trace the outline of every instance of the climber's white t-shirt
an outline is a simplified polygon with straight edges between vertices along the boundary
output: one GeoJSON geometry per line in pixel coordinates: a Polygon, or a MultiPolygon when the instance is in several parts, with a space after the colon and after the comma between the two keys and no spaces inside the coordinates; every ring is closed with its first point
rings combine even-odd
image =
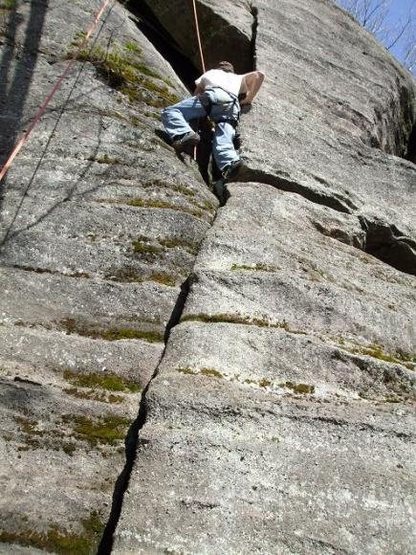
{"type": "Polygon", "coordinates": [[[237,96],[239,95],[243,78],[245,76],[231,73],[218,69],[213,69],[206,72],[194,82],[197,86],[200,85],[204,89],[217,86],[237,96]]]}

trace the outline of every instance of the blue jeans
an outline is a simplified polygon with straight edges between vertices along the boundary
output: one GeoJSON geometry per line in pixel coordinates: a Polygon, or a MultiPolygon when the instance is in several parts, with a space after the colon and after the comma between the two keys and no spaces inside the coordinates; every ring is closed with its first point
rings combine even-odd
{"type": "MultiPolygon", "coordinates": [[[[222,171],[231,163],[240,159],[234,148],[233,141],[235,134],[235,128],[229,121],[218,122],[225,114],[229,115],[237,121],[239,110],[239,106],[233,106],[231,114],[225,111],[224,106],[213,104],[210,117],[216,124],[213,142],[213,155],[218,168],[222,171]]],[[[165,108],[162,112],[162,122],[168,135],[172,139],[178,135],[182,135],[193,130],[187,122],[197,119],[206,117],[206,112],[198,97],[194,96],[169,107],[165,108]]]]}

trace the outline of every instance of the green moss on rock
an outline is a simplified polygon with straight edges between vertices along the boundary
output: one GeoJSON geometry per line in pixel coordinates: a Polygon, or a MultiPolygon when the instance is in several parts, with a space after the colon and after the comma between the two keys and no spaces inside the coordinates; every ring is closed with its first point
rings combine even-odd
{"type": "Polygon", "coordinates": [[[141,386],[137,383],[110,372],[102,373],[92,373],[82,374],[68,369],[64,371],[64,379],[75,386],[89,388],[98,388],[110,391],[125,392],[136,393],[141,391],[141,386]]]}
{"type": "Polygon", "coordinates": [[[91,156],[86,159],[89,161],[94,161],[98,163],[103,164],[112,165],[119,164],[120,162],[117,158],[113,158],[109,156],[109,155],[105,153],[105,154],[98,156],[91,156]]]}
{"type": "Polygon", "coordinates": [[[71,318],[60,320],[59,326],[65,330],[67,334],[76,334],[94,339],[101,339],[109,341],[142,339],[142,340],[153,343],[158,342],[163,342],[163,334],[161,331],[137,329],[126,327],[112,327],[104,328],[98,327],[81,322],[71,318]]]}
{"type": "Polygon", "coordinates": [[[214,368],[202,368],[200,371],[201,374],[208,377],[211,377],[219,379],[224,377],[223,374],[214,368]]]}
{"type": "Polygon", "coordinates": [[[154,272],[149,276],[149,280],[153,281],[166,286],[172,287],[176,285],[176,281],[175,276],[162,272],[154,272]]]}
{"type": "Polygon", "coordinates": [[[258,263],[254,264],[232,264],[231,269],[233,271],[254,271],[275,272],[276,268],[272,266],[262,263],[258,263]]]}
{"type": "Polygon", "coordinates": [[[197,314],[193,314],[185,315],[182,319],[183,322],[188,321],[198,321],[208,323],[225,323],[236,324],[251,325],[260,327],[275,328],[283,329],[292,333],[303,333],[303,332],[291,330],[286,321],[274,323],[255,317],[251,317],[238,314],[232,314],[222,313],[210,315],[201,313],[197,314]]]}
{"type": "Polygon", "coordinates": [[[74,53],[70,53],[68,57],[74,57],[78,60],[93,64],[101,78],[110,86],[127,96],[130,102],[143,102],[151,107],[160,108],[178,102],[179,98],[176,94],[172,93],[162,77],[152,68],[146,65],[142,57],[142,52],[139,46],[132,42],[128,42],[124,46],[116,45],[111,49],[105,49],[100,46],[90,47],[83,47],[84,37],[78,33],[72,42],[72,46],[78,48],[74,53]]]}
{"type": "Polygon", "coordinates": [[[72,532],[64,529],[56,525],[52,525],[47,532],[43,533],[37,530],[26,528],[26,524],[17,532],[4,530],[0,531],[0,542],[35,548],[43,551],[56,553],[60,555],[90,555],[95,553],[105,525],[102,518],[98,512],[92,511],[89,516],[81,521],[83,531],[78,534],[72,532]]]}
{"type": "Polygon", "coordinates": [[[0,10],[12,10],[17,7],[17,0],[2,0],[0,3],[0,10]]]}
{"type": "Polygon", "coordinates": [[[285,387],[292,390],[294,393],[299,394],[313,394],[315,391],[315,387],[316,386],[302,383],[294,383],[290,381],[288,381],[283,384],[280,386],[285,387]]]}
{"type": "Polygon", "coordinates": [[[191,208],[184,206],[177,205],[160,199],[149,199],[135,198],[133,199],[119,200],[118,203],[141,208],[154,208],[159,209],[172,210],[189,214],[198,218],[202,218],[204,215],[204,211],[198,208],[191,208]]]}
{"type": "Polygon", "coordinates": [[[62,416],[62,421],[71,426],[73,435],[79,440],[88,442],[92,448],[98,445],[115,445],[125,438],[130,421],[129,419],[112,414],[107,414],[106,416],[95,418],[82,415],[67,415],[62,416]]]}
{"type": "Polygon", "coordinates": [[[64,389],[64,393],[78,399],[85,399],[88,401],[98,401],[101,403],[122,403],[125,399],[120,395],[107,394],[103,391],[96,391],[92,389],[88,389],[86,390],[75,387],[68,387],[70,388],[64,389]]]}
{"type": "Polygon", "coordinates": [[[352,353],[371,357],[384,362],[399,364],[406,367],[407,369],[414,370],[416,369],[416,355],[410,353],[406,353],[402,351],[398,351],[394,353],[391,353],[386,350],[379,343],[374,343],[369,345],[347,344],[343,338],[338,338],[337,340],[338,344],[342,346],[343,349],[352,353]]]}
{"type": "Polygon", "coordinates": [[[63,450],[67,455],[72,455],[76,449],[76,447],[73,442],[67,440],[62,434],[60,430],[54,429],[39,429],[39,422],[28,417],[19,415],[14,417],[17,424],[22,435],[18,435],[14,438],[19,444],[17,448],[18,451],[25,451],[37,449],[63,450]]]}
{"type": "Polygon", "coordinates": [[[139,254],[148,254],[155,255],[160,253],[164,250],[161,247],[153,245],[147,242],[138,239],[138,240],[133,240],[132,245],[134,253],[139,254]]]}
{"type": "Polygon", "coordinates": [[[215,378],[219,379],[224,377],[222,373],[217,370],[213,368],[209,368],[193,369],[189,367],[178,367],[177,370],[178,372],[189,375],[203,375],[207,377],[215,378]]]}
{"type": "Polygon", "coordinates": [[[177,370],[178,372],[189,375],[194,375],[197,373],[189,367],[178,367],[177,370]]]}

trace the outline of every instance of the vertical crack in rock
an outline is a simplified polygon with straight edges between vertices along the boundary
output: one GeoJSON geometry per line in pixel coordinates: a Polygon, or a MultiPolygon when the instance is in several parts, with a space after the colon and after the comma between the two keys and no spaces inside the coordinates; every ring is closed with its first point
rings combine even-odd
{"type": "Polygon", "coordinates": [[[124,495],[128,487],[131,475],[137,455],[137,451],[141,444],[140,432],[147,420],[147,392],[153,380],[157,375],[159,371],[159,367],[164,357],[165,352],[171,329],[179,323],[189,292],[193,274],[191,273],[181,286],[181,290],[173,310],[165,331],[165,347],[154,372],[143,391],[141,396],[138,415],[129,428],[125,441],[125,448],[126,462],[116,482],[113,494],[111,511],[96,555],[109,555],[112,550],[115,532],[120,516],[123,504],[124,495]]]}
{"type": "Polygon", "coordinates": [[[415,123],[412,130],[411,134],[410,134],[408,143],[406,159],[416,164],[416,123],[415,123]]]}
{"type": "Polygon", "coordinates": [[[399,120],[395,134],[396,147],[397,155],[416,163],[416,112],[415,105],[416,99],[411,93],[409,88],[402,86],[400,90],[399,104],[399,108],[401,108],[401,120],[399,120]]]}
{"type": "MultiPolygon", "coordinates": [[[[245,73],[252,70],[253,64],[252,54],[253,50],[253,41],[250,33],[245,33],[211,7],[203,2],[197,2],[197,9],[205,62],[207,69],[215,66],[220,60],[229,59],[234,63],[237,73],[245,73]]],[[[147,0],[141,2],[140,12],[146,19],[157,20],[159,29],[163,29],[164,36],[171,44],[175,44],[179,52],[201,70],[192,3],[187,3],[185,9],[182,1],[171,0],[168,7],[164,0],[147,0]],[[172,14],[178,15],[172,18],[172,14]]],[[[128,9],[139,11],[134,1],[129,0],[128,9]]],[[[254,10],[250,4],[249,11],[254,10]]]]}
{"type": "Polygon", "coordinates": [[[257,36],[258,22],[259,24],[258,17],[258,8],[253,5],[250,6],[250,11],[253,17],[252,29],[251,44],[252,71],[255,71],[257,68],[257,57],[256,46],[257,36]]]}
{"type": "Polygon", "coordinates": [[[190,290],[190,286],[192,281],[192,273],[183,283],[181,286],[181,290],[170,318],[168,323],[166,327],[164,339],[167,344],[170,334],[172,328],[176,326],[179,322],[181,318],[188,295],[190,290]]]}
{"type": "Polygon", "coordinates": [[[414,145],[414,129],[416,122],[415,99],[414,94],[411,88],[397,83],[397,89],[391,92],[390,100],[373,106],[373,119],[372,128],[368,136],[368,142],[364,141],[367,145],[386,153],[391,154],[412,161],[415,159],[414,145]]]}
{"type": "MultiPolygon", "coordinates": [[[[125,493],[128,487],[131,475],[137,455],[137,450],[140,446],[140,431],[143,427],[147,419],[147,393],[153,379],[157,376],[161,362],[164,357],[165,349],[153,374],[142,393],[137,419],[131,425],[125,441],[125,449],[126,459],[124,467],[115,484],[110,515],[102,537],[98,551],[98,555],[107,555],[111,553],[114,539],[114,535],[121,513],[125,493]]],[[[143,2],[138,5],[130,0],[126,5],[127,9],[138,19],[136,22],[139,29],[170,64],[184,84],[191,88],[198,73],[195,66],[188,57],[184,55],[175,40],[164,28],[150,9],[143,2]]],[[[179,323],[189,291],[192,278],[192,272],[183,284],[165,331],[165,348],[172,328],[179,323]]],[[[246,41],[250,53],[255,56],[255,31],[258,22],[254,16],[253,29],[253,39],[251,43],[246,41]]],[[[245,63],[244,71],[248,71],[255,66],[254,58],[250,64],[245,63]]],[[[253,16],[258,12],[253,10],[253,16]]],[[[223,57],[227,57],[226,50],[223,57]]],[[[222,26],[226,23],[221,20],[222,26]]]]}
{"type": "Polygon", "coordinates": [[[184,55],[180,46],[167,30],[161,24],[150,8],[143,2],[138,3],[133,0],[129,0],[124,7],[133,15],[137,27],[162,56],[172,67],[177,75],[189,90],[193,90],[195,80],[199,75],[199,71],[191,61],[188,56],[184,55]]]}

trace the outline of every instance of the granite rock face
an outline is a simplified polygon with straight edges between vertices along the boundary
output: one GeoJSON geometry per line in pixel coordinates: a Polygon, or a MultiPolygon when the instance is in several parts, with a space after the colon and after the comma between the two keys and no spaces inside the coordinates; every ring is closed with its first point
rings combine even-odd
{"type": "Polygon", "coordinates": [[[1,152],[6,154],[66,66],[68,56],[76,55],[74,67],[2,185],[0,370],[2,385],[1,553],[93,553],[101,539],[100,553],[320,553],[411,553],[414,546],[416,326],[416,176],[414,135],[416,87],[411,77],[343,11],[327,0],[239,1],[202,0],[197,5],[207,66],[229,58],[241,73],[256,67],[266,72],[266,80],[256,102],[242,117],[243,155],[249,165],[243,182],[228,184],[230,200],[221,209],[189,156],[177,157],[161,135],[158,110],[187,93],[173,69],[140,30],[140,16],[193,67],[200,65],[190,2],[150,0],[111,5],[88,46],[80,47],[84,31],[101,2],[65,3],[36,1],[0,11],[1,64],[8,81],[1,84],[1,152]]]}
{"type": "MultiPolygon", "coordinates": [[[[370,553],[411,553],[414,544],[415,446],[414,428],[416,328],[416,231],[415,224],[416,172],[411,134],[415,123],[415,86],[410,76],[364,31],[331,2],[298,0],[235,5],[229,14],[227,2],[198,2],[202,14],[207,8],[223,19],[215,43],[224,45],[220,58],[239,62],[234,49],[221,42],[221,29],[239,28],[243,44],[255,40],[253,64],[266,73],[266,81],[250,112],[242,116],[243,152],[249,168],[242,183],[229,185],[230,199],[220,211],[199,252],[181,321],[172,331],[161,365],[146,394],[147,420],[140,433],[138,452],[115,537],[115,553],[370,553]],[[248,12],[255,21],[249,37],[248,12]]],[[[165,3],[146,2],[186,54],[196,62],[197,54],[165,3]]],[[[211,56],[209,36],[205,40],[211,56]]]]}
{"type": "Polygon", "coordinates": [[[170,66],[139,31],[133,17],[119,3],[110,3],[89,43],[82,46],[84,35],[102,2],[20,2],[1,9],[1,147],[2,163],[19,134],[26,129],[44,99],[74,56],[73,67],[2,184],[1,207],[0,331],[1,413],[1,552],[23,549],[72,553],[94,552],[112,510],[114,487],[123,482],[126,438],[137,426],[140,396],[155,371],[164,349],[164,337],[175,318],[175,308],[181,296],[181,287],[191,271],[197,249],[211,223],[217,203],[193,165],[183,163],[155,130],[159,128],[159,109],[187,93],[170,66]]]}

